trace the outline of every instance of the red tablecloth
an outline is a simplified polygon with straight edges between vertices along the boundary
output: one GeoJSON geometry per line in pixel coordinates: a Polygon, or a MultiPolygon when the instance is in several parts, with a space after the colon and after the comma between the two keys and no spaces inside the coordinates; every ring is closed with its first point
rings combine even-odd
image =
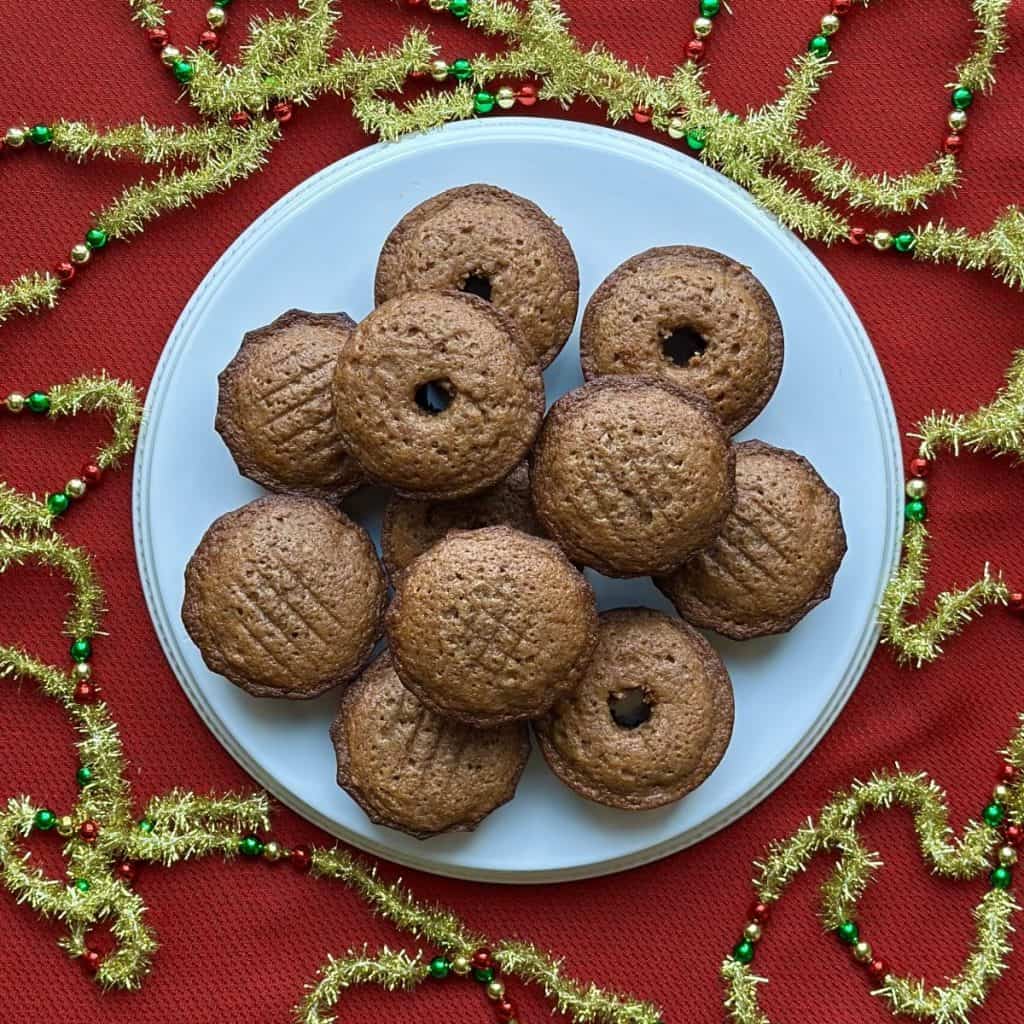
{"type": "MultiPolygon", "coordinates": [[[[771,838],[787,834],[850,778],[890,764],[930,770],[949,791],[957,827],[986,802],[1004,744],[1024,703],[1018,673],[1024,654],[1024,624],[997,610],[949,644],[946,658],[921,672],[899,669],[882,649],[831,733],[790,781],[746,818],[698,847],[621,876],[547,888],[502,888],[404,874],[417,895],[451,904],[474,926],[497,936],[519,935],[565,955],[569,972],[658,1001],[668,1022],[721,1020],[720,959],[735,941],[751,896],[751,864],[771,838]]],[[[0,891],[0,988],[6,1021],[281,1021],[327,953],[396,939],[351,893],[283,870],[202,862],[166,870],[146,868],[137,882],[162,945],[142,992],[104,995],[54,944],[61,931],[0,891]]],[[[56,313],[12,322],[0,330],[0,392],[42,386],[101,368],[144,385],[186,300],[224,248],[266,207],[309,174],[369,142],[341,101],[328,99],[298,113],[265,172],[194,209],[165,217],[129,246],[113,245],[82,275],[56,313]]],[[[900,257],[844,248],[820,254],[856,306],[881,356],[903,430],[935,406],[970,409],[995,393],[1019,336],[1024,300],[985,275],[915,265],[900,257]]],[[[111,609],[94,663],[122,731],[138,798],[178,785],[201,790],[246,788],[251,783],[197,718],[165,663],[144,609],[135,567],[130,524],[130,472],[109,479],[62,524],[67,538],[94,551],[111,609]]],[[[930,158],[943,135],[951,70],[972,40],[967,4],[910,0],[851,15],[836,45],[842,63],[805,127],[871,171],[912,169],[930,158]]],[[[80,117],[103,125],[137,118],[170,124],[191,116],[119,3],[0,4],[0,124],[80,117]]],[[[862,903],[862,929],[891,964],[938,982],[959,968],[971,936],[971,911],[985,885],[935,882],[920,864],[907,813],[872,819],[867,835],[887,864],[862,903]]],[[[815,921],[820,863],[777,909],[756,966],[772,979],[762,998],[772,1020],[864,1023],[889,1019],[861,972],[815,921]]],[[[89,216],[138,170],[102,164],[78,168],[36,151],[2,157],[0,278],[53,264],[80,235],[89,216]]],[[[966,456],[937,467],[930,500],[935,584],[974,579],[987,559],[1024,582],[1017,504],[1024,496],[1019,468],[966,456]]],[[[972,108],[961,192],[933,208],[951,221],[982,230],[1003,205],[1024,198],[1019,127],[1024,110],[1024,11],[1012,13],[1011,50],[999,61],[999,88],[972,108]]],[[[736,16],[720,15],[709,45],[708,80],[723,104],[739,110],[774,98],[789,58],[803,46],[824,10],[823,0],[793,0],[785,4],[736,4],[736,16]]],[[[57,710],[26,686],[7,685],[0,741],[0,797],[24,792],[58,809],[73,799],[75,762],[69,729],[57,710]]],[[[696,0],[653,0],[628,6],[573,0],[565,4],[579,36],[664,73],[688,40],[696,0]]],[[[0,477],[43,492],[70,476],[103,433],[100,423],[50,425],[22,418],[0,447],[0,477]]],[[[62,659],[63,584],[39,571],[15,571],[0,578],[2,636],[62,659]]],[[[443,1019],[467,1023],[489,1020],[490,1010],[471,986],[445,986],[412,996],[356,991],[342,1010],[343,1020],[443,1019]]],[[[448,17],[409,13],[382,0],[343,2],[342,45],[359,49],[393,41],[409,21],[438,29],[450,58],[477,48],[448,17]]],[[[981,1024],[1019,1020],[1024,985],[1020,952],[976,1020],[981,1024]]],[[[202,28],[202,3],[184,3],[170,25],[174,38],[194,39],[202,28]]],[[[302,821],[282,810],[277,832],[289,841],[324,839],[302,821]]],[[[265,5],[238,0],[225,38],[232,53],[248,16],[265,5]]],[[[524,1023],[547,1013],[540,1000],[512,985],[524,1023]]],[[[599,121],[600,113],[581,104],[570,116],[599,121]]]]}

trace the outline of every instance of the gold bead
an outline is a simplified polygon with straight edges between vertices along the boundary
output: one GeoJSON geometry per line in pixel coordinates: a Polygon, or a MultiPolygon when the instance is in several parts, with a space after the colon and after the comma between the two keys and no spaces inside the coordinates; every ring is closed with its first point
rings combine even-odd
{"type": "Polygon", "coordinates": [[[999,850],[998,855],[999,862],[1004,866],[1012,866],[1018,861],[1018,855],[1015,849],[1010,846],[1004,846],[999,850]]]}
{"type": "Polygon", "coordinates": [[[83,662],[74,664],[73,672],[74,676],[80,681],[88,681],[92,676],[92,667],[86,662],[83,662]]]}
{"type": "Polygon", "coordinates": [[[682,139],[686,134],[686,128],[685,123],[681,117],[673,117],[669,122],[667,130],[670,137],[674,139],[682,139]]]}
{"type": "Polygon", "coordinates": [[[870,944],[865,941],[861,940],[854,945],[853,950],[853,956],[858,962],[865,963],[870,961],[873,957],[873,952],[870,944]]]}
{"type": "Polygon", "coordinates": [[[967,127],[968,121],[968,117],[966,112],[961,110],[953,110],[948,114],[947,122],[951,130],[955,133],[960,133],[967,127]]]}
{"type": "Polygon", "coordinates": [[[91,251],[88,246],[83,243],[79,243],[72,247],[69,254],[71,262],[78,265],[83,265],[89,262],[91,255],[91,251]]]}
{"type": "Polygon", "coordinates": [[[19,392],[12,392],[6,397],[5,404],[8,410],[13,413],[20,413],[24,408],[26,401],[25,396],[19,392]]]}
{"type": "Polygon", "coordinates": [[[181,58],[181,51],[178,47],[169,44],[163,47],[161,51],[161,58],[164,63],[169,66],[173,64],[181,58]]]}
{"type": "Polygon", "coordinates": [[[508,86],[503,86],[496,92],[496,98],[498,106],[502,109],[510,109],[516,104],[516,95],[515,90],[508,86]]]}
{"type": "Polygon", "coordinates": [[[431,10],[437,13],[448,10],[449,4],[449,0],[428,0],[428,4],[431,10]]]}
{"type": "Polygon", "coordinates": [[[913,500],[921,500],[926,496],[928,488],[926,481],[922,479],[914,478],[907,482],[905,490],[908,497],[913,500]]]}
{"type": "Polygon", "coordinates": [[[436,59],[430,64],[431,72],[431,76],[437,81],[444,81],[448,76],[448,65],[446,61],[440,59],[436,59]]]}
{"type": "Polygon", "coordinates": [[[217,30],[222,28],[227,24],[228,18],[227,13],[222,7],[213,6],[207,10],[206,15],[207,23],[211,29],[217,30]]]}
{"type": "Polygon", "coordinates": [[[877,250],[882,251],[889,249],[892,244],[892,233],[883,229],[875,232],[872,238],[872,243],[877,250]]]}
{"type": "Polygon", "coordinates": [[[283,851],[280,843],[274,840],[270,840],[264,844],[263,855],[266,860],[272,862],[279,861],[283,855],[283,851]]]}
{"type": "Polygon", "coordinates": [[[1009,787],[1004,784],[997,784],[993,791],[993,798],[996,803],[1004,803],[1009,799],[1011,794],[1009,787]]]}
{"type": "Polygon", "coordinates": [[[703,38],[709,36],[713,27],[713,23],[711,19],[704,17],[698,17],[693,24],[693,30],[696,36],[703,38]]]}
{"type": "Polygon", "coordinates": [[[74,823],[71,815],[66,815],[59,817],[56,826],[58,833],[63,836],[69,836],[74,830],[74,823]]]}
{"type": "Polygon", "coordinates": [[[487,996],[491,999],[497,1001],[502,999],[505,993],[505,986],[500,980],[493,980],[488,983],[486,990],[487,996]]]}
{"type": "Polygon", "coordinates": [[[21,148],[25,143],[28,134],[25,128],[16,126],[11,126],[6,131],[4,139],[6,145],[11,148],[16,149],[21,148]]]}
{"type": "Polygon", "coordinates": [[[840,26],[840,18],[834,14],[827,14],[821,20],[821,31],[823,35],[830,36],[836,33],[840,26]]]}
{"type": "Polygon", "coordinates": [[[745,928],[743,933],[745,939],[752,943],[756,943],[762,938],[762,929],[760,924],[756,922],[750,922],[745,928]]]}
{"type": "Polygon", "coordinates": [[[465,975],[469,973],[471,965],[467,957],[458,954],[451,962],[452,970],[459,975],[465,975]]]}
{"type": "Polygon", "coordinates": [[[65,494],[69,497],[75,499],[81,498],[86,493],[87,487],[85,481],[79,478],[73,478],[67,482],[65,489],[65,494]]]}

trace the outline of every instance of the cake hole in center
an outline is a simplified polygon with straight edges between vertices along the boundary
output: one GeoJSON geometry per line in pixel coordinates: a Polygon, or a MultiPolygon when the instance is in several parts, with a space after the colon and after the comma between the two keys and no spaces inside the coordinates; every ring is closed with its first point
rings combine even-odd
{"type": "Polygon", "coordinates": [[[468,276],[461,289],[465,293],[472,294],[490,303],[492,294],[492,287],[490,279],[484,275],[476,274],[472,274],[468,276]]]}
{"type": "Polygon", "coordinates": [[[436,379],[424,383],[417,387],[414,397],[418,407],[429,415],[437,415],[443,412],[451,405],[455,394],[454,387],[448,379],[436,379]]]}
{"type": "Polygon", "coordinates": [[[631,688],[620,692],[610,694],[608,698],[609,711],[615,724],[626,729],[635,729],[651,718],[653,708],[642,689],[638,688],[631,688]]]}
{"type": "Polygon", "coordinates": [[[664,354],[667,359],[679,366],[688,366],[694,358],[699,356],[707,349],[707,341],[700,332],[689,326],[682,326],[674,329],[663,338],[662,349],[664,354]]]}

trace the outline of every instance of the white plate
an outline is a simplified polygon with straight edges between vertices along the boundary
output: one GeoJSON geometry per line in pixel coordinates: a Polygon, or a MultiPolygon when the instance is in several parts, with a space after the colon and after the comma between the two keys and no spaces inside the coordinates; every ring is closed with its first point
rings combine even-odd
{"type": "MultiPolygon", "coordinates": [[[[229,752],[259,783],[300,814],[357,847],[415,868],[458,877],[510,882],[554,881],[599,875],[653,860],[699,841],[745,813],[783,781],[819,741],[853,691],[876,642],[875,608],[896,559],[902,502],[898,434],[884,378],[865,332],[837,285],[809,251],[724,177],[667,147],[606,129],[552,120],[504,118],[453,125],[432,134],[368,148],[331,166],[302,184],[260,217],[225,253],[195,293],[171,335],[152,381],[135,469],[134,520],[139,570],[152,619],[171,666],[201,716],[229,752]],[[308,702],[256,700],[207,670],[180,622],[184,565],[211,521],[260,494],[259,487],[241,478],[213,428],[218,373],[234,354],[245,331],[266,323],[289,307],[364,315],[371,309],[375,258],[390,228],[413,206],[443,189],[474,182],[490,182],[532,198],[562,225],[580,260],[581,308],[598,284],[620,261],[651,246],[683,243],[714,247],[751,266],[778,305],[786,335],[785,369],[773,401],[742,436],[760,438],[805,453],[839,495],[850,547],[831,596],[787,636],[736,644],[711,637],[727,663],[736,692],[736,727],[727,756],[705,784],[673,807],[635,814],[602,808],[577,797],[550,774],[536,750],[514,800],[488,818],[475,833],[419,841],[372,824],[337,785],[328,728],[338,699],[336,693],[308,702]]],[[[591,574],[602,608],[638,603],[671,610],[648,580],[611,580],[591,574]]],[[[545,376],[549,401],[582,382],[575,335],[545,376]]],[[[352,501],[353,514],[376,532],[383,494],[373,491],[352,501]]]]}

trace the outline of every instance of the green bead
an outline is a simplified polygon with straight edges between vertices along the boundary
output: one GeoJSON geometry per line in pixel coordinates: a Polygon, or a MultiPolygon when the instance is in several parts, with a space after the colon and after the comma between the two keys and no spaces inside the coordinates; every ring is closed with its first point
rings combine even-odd
{"type": "Polygon", "coordinates": [[[229,6],[232,0],[213,0],[213,6],[225,8],[229,6]]]}
{"type": "Polygon", "coordinates": [[[445,957],[436,957],[430,963],[429,968],[429,972],[432,977],[438,979],[443,979],[447,977],[450,971],[450,963],[445,957]]]}
{"type": "Polygon", "coordinates": [[[36,391],[31,393],[27,399],[27,406],[31,412],[39,414],[44,414],[49,412],[51,405],[49,397],[43,392],[36,391]]]}
{"type": "Polygon", "coordinates": [[[449,5],[449,11],[456,17],[462,19],[468,15],[470,8],[470,0],[450,0],[449,5]]]}
{"type": "Polygon", "coordinates": [[[1000,804],[992,803],[985,807],[982,815],[985,822],[992,827],[997,827],[1001,825],[1005,817],[1005,810],[1000,804]]]}
{"type": "Polygon", "coordinates": [[[919,499],[908,501],[905,507],[905,513],[906,519],[916,522],[920,522],[924,520],[926,516],[926,507],[925,502],[919,499]]]}
{"type": "Polygon", "coordinates": [[[482,968],[473,968],[473,975],[476,980],[481,983],[486,984],[490,982],[494,979],[494,969],[490,967],[486,967],[482,968]]]}
{"type": "Polygon", "coordinates": [[[823,35],[816,35],[809,41],[808,50],[812,55],[823,58],[829,56],[831,50],[829,41],[827,37],[823,35]]]}
{"type": "Polygon", "coordinates": [[[734,947],[732,953],[733,959],[744,965],[750,964],[754,958],[755,952],[755,948],[754,944],[747,940],[743,940],[734,947]]]}
{"type": "Polygon", "coordinates": [[[896,250],[902,253],[906,253],[912,251],[916,244],[916,239],[913,233],[909,231],[903,231],[894,236],[893,241],[893,245],[896,250]]]}
{"type": "Polygon", "coordinates": [[[67,495],[62,492],[58,492],[48,496],[46,504],[51,515],[58,516],[66,512],[70,505],[70,500],[67,495]]]}
{"type": "Polygon", "coordinates": [[[489,92],[481,90],[475,93],[474,98],[474,109],[477,114],[486,114],[492,111],[496,102],[495,96],[489,92]]]}
{"type": "Polygon", "coordinates": [[[106,232],[101,229],[93,228],[86,233],[85,240],[87,246],[92,250],[103,248],[107,244],[108,236],[106,232]]]}
{"type": "Polygon", "coordinates": [[[1008,867],[1000,866],[993,870],[990,875],[990,881],[993,888],[1002,889],[1008,889],[1012,881],[1012,872],[1008,867]]]}
{"type": "Polygon", "coordinates": [[[190,62],[183,60],[179,60],[174,63],[172,67],[175,77],[180,83],[185,84],[191,81],[194,75],[194,67],[190,62]]]}
{"type": "Polygon", "coordinates": [[[261,856],[264,849],[264,844],[256,835],[247,835],[242,838],[239,843],[239,852],[244,856],[254,858],[261,856]]]}
{"type": "Polygon", "coordinates": [[[954,108],[958,110],[965,110],[971,106],[973,101],[973,92],[968,88],[963,86],[959,86],[953,90],[951,97],[951,101],[954,108]]]}
{"type": "Polygon", "coordinates": [[[53,133],[51,128],[46,125],[39,124],[31,128],[29,134],[32,142],[41,146],[51,144],[53,137],[53,133]]]}
{"type": "Polygon", "coordinates": [[[80,786],[84,786],[93,780],[93,772],[92,768],[86,765],[82,765],[76,772],[76,778],[77,782],[80,786]]]}
{"type": "Polygon", "coordinates": [[[458,58],[449,65],[449,73],[459,81],[465,81],[471,78],[473,73],[471,62],[464,58],[458,58]]]}
{"type": "Polygon", "coordinates": [[[144,818],[138,822],[139,830],[147,834],[153,833],[154,828],[154,824],[150,819],[144,818]]]}
{"type": "Polygon", "coordinates": [[[74,885],[77,890],[82,893],[87,893],[90,889],[90,884],[88,880],[84,878],[79,878],[75,880],[74,885]]]}
{"type": "Polygon", "coordinates": [[[713,18],[720,12],[720,0],[701,0],[700,5],[700,15],[706,18],[713,18]]]}
{"type": "Polygon", "coordinates": [[[855,922],[851,921],[843,921],[836,930],[837,937],[844,943],[851,946],[856,944],[859,940],[859,929],[855,922]]]}
{"type": "Polygon", "coordinates": [[[53,811],[46,808],[44,808],[37,811],[34,817],[34,823],[36,827],[43,831],[47,831],[53,828],[57,822],[57,817],[53,811]]]}
{"type": "Polygon", "coordinates": [[[692,128],[686,132],[686,141],[689,148],[697,152],[702,151],[705,147],[707,138],[707,134],[705,130],[701,128],[692,128]]]}
{"type": "Polygon", "coordinates": [[[70,655],[73,661],[77,663],[82,663],[88,661],[92,653],[91,641],[87,638],[77,638],[70,646],[70,655]]]}

